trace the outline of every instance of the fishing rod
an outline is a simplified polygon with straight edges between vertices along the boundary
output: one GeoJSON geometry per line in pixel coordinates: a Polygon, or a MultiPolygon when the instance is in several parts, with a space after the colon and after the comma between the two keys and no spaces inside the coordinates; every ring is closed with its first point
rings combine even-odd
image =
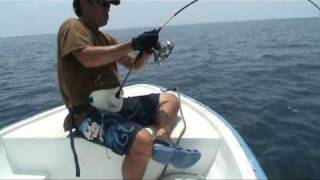
{"type": "MultiPolygon", "coordinates": [[[[153,49],[155,60],[158,64],[161,64],[171,53],[173,49],[173,44],[169,41],[164,41],[166,42],[161,42],[158,49],[153,49]]],[[[169,22],[184,10],[199,0],[193,0],[193,1],[189,3],[180,9],[162,23],[162,25],[155,31],[159,34],[162,29],[164,29],[169,22]]],[[[134,62],[131,66],[122,83],[117,93],[116,92],[116,97],[119,98],[123,88],[128,78],[132,71],[132,70],[138,59],[142,57],[143,53],[144,52],[140,51],[136,58],[134,62]]]]}
{"type": "MultiPolygon", "coordinates": [[[[173,44],[169,41],[165,41],[165,42],[159,44],[160,47],[156,49],[153,49],[154,53],[155,61],[159,63],[159,64],[165,60],[171,53],[173,48],[173,44]]],[[[156,31],[159,34],[162,29],[175,17],[188,7],[198,1],[199,0],[193,0],[193,1],[189,3],[180,9],[167,19],[156,31]]],[[[142,57],[143,52],[141,51],[140,51],[136,58],[134,62],[131,66],[120,87],[116,94],[115,98],[120,98],[120,94],[122,93],[122,90],[128,78],[132,71],[133,67],[136,63],[138,59],[142,57]]],[[[73,135],[71,128],[69,129],[71,138],[70,137],[70,142],[72,150],[74,155],[74,159],[76,167],[76,177],[80,177],[80,169],[77,155],[75,151],[73,135]]],[[[73,125],[69,126],[72,127],[72,126],[73,125]]]]}
{"type": "Polygon", "coordinates": [[[158,28],[157,32],[159,33],[171,20],[179,14],[185,9],[193,4],[199,0],[193,0],[193,1],[189,3],[175,13],[171,16],[165,21],[164,22],[160,27],[161,28],[158,28]]]}
{"type": "Polygon", "coordinates": [[[320,11],[320,7],[314,2],[311,0],[306,0],[309,2],[320,11]]]}

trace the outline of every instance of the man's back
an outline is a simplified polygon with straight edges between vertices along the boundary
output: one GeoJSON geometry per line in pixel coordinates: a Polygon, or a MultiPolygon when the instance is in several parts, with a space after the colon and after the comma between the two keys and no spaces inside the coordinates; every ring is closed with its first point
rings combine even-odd
{"type": "MultiPolygon", "coordinates": [[[[94,68],[87,68],[74,56],[72,52],[78,50],[91,46],[101,46],[112,45],[116,43],[115,39],[108,35],[105,35],[99,31],[94,32],[87,28],[79,19],[67,19],[61,26],[58,35],[58,40],[57,44],[58,48],[58,77],[60,88],[65,104],[69,107],[81,104],[93,91],[101,89],[113,88],[119,86],[120,82],[118,74],[118,70],[116,62],[100,67],[94,68]]],[[[78,125],[80,122],[76,122],[78,125]]]]}

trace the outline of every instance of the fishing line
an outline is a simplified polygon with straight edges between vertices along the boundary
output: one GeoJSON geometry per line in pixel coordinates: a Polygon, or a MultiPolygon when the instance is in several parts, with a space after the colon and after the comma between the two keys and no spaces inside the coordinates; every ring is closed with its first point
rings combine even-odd
{"type": "Polygon", "coordinates": [[[309,2],[320,11],[320,7],[314,2],[311,0],[306,0],[309,2]]]}
{"type": "MultiPolygon", "coordinates": [[[[193,1],[189,3],[180,9],[171,16],[166,20],[163,22],[161,26],[157,29],[157,33],[159,34],[162,29],[175,17],[188,7],[195,3],[196,2],[200,0],[193,0],[193,1]]],[[[132,71],[132,70],[138,59],[142,57],[143,53],[143,52],[140,51],[136,58],[134,62],[130,67],[130,68],[123,81],[117,93],[116,92],[116,97],[119,98],[122,90],[128,78],[132,71]]]]}

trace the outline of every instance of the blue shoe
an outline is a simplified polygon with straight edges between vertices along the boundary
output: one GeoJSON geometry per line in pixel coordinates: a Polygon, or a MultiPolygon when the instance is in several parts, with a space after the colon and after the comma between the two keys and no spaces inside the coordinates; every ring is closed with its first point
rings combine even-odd
{"type": "Polygon", "coordinates": [[[182,146],[178,145],[170,144],[164,141],[160,140],[155,140],[153,147],[153,160],[163,164],[170,164],[177,168],[187,168],[192,166],[200,160],[201,154],[198,150],[194,150],[183,148],[182,146]]]}

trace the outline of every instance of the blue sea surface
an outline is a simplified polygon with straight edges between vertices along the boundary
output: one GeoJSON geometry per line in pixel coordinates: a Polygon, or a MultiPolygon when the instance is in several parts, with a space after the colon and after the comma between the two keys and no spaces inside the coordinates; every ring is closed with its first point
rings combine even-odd
{"type": "MultiPolygon", "coordinates": [[[[169,26],[159,35],[162,40],[170,40],[174,42],[175,48],[168,61],[160,66],[150,60],[143,72],[131,74],[127,84],[148,83],[166,87],[179,87],[181,92],[198,100],[223,116],[240,134],[252,150],[269,178],[274,179],[320,179],[320,47],[320,18],[306,18],[304,19],[293,19],[222,23],[176,26],[169,26]]],[[[0,128],[28,117],[63,104],[58,87],[56,57],[56,34],[20,37],[0,38],[0,128]]],[[[128,40],[144,31],[150,29],[126,29],[128,30],[107,31],[122,41],[128,40]]],[[[126,72],[122,67],[121,72],[122,78],[126,72]]]]}

